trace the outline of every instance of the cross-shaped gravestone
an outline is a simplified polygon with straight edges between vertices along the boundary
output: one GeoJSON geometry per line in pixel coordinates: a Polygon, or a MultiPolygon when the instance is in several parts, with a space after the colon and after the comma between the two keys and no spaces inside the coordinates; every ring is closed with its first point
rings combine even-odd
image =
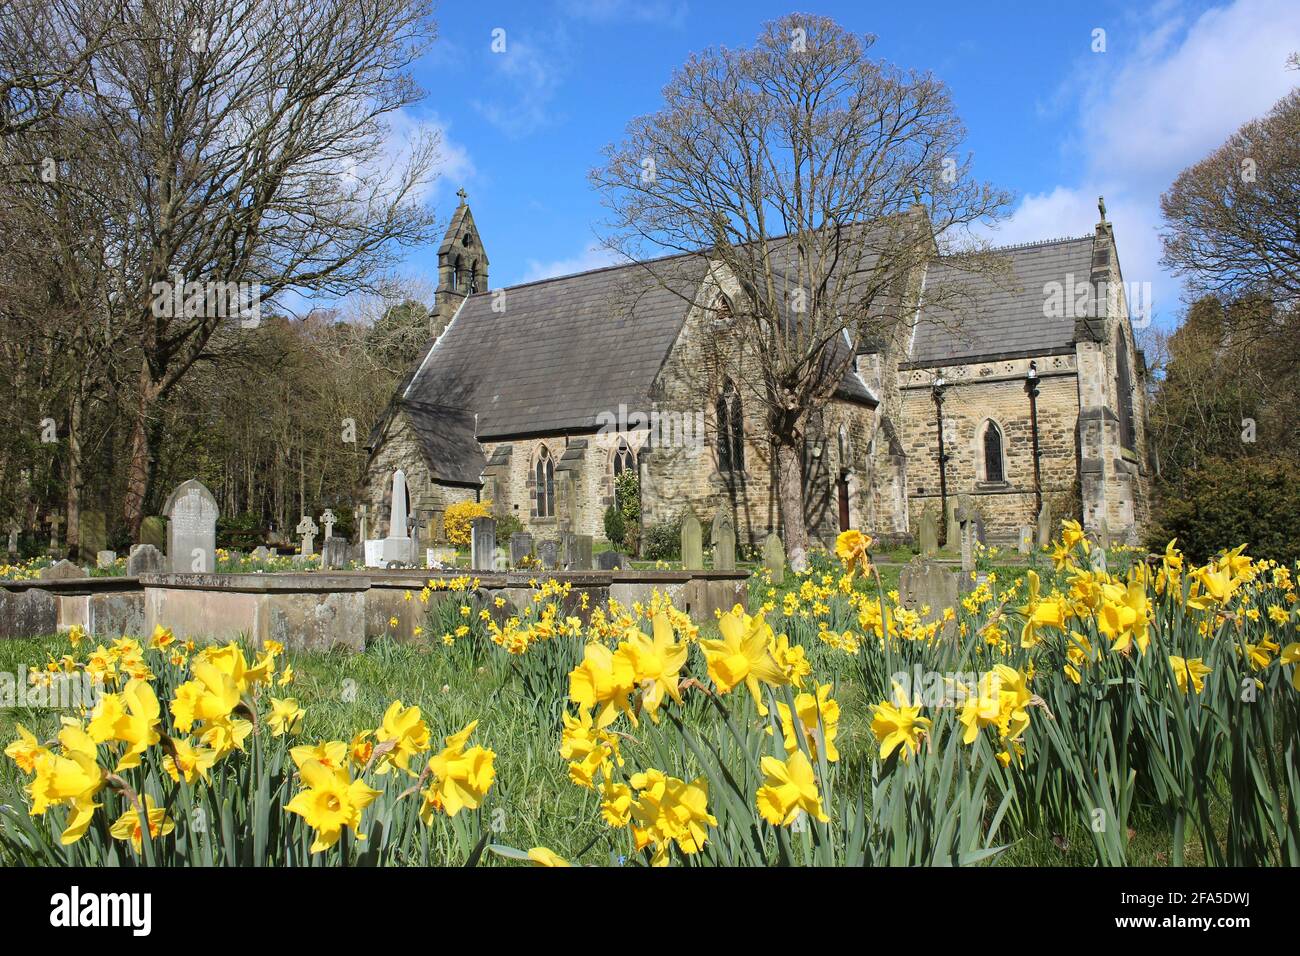
{"type": "Polygon", "coordinates": [[[57,512],[53,512],[48,516],[47,521],[51,530],[50,544],[49,545],[51,551],[57,551],[59,547],[59,538],[58,533],[59,527],[63,520],[62,516],[57,512]]]}
{"type": "Polygon", "coordinates": [[[304,515],[297,526],[296,533],[302,537],[302,556],[309,556],[314,554],[314,540],[319,530],[310,515],[304,515]]]}
{"type": "Polygon", "coordinates": [[[321,523],[324,528],[324,538],[327,540],[333,537],[333,528],[336,522],[336,518],[332,510],[327,508],[321,516],[321,523]]]}

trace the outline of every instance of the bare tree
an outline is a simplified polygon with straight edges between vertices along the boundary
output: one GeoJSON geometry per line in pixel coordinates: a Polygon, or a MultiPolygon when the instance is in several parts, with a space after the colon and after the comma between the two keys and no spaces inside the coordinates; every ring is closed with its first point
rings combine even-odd
{"type": "MultiPolygon", "coordinates": [[[[804,567],[808,540],[804,514],[803,435],[811,413],[829,400],[854,360],[857,343],[889,336],[915,312],[922,264],[939,251],[953,252],[966,227],[997,214],[1008,196],[972,178],[970,157],[961,151],[965,133],[943,84],[928,74],[905,71],[868,57],[875,37],[850,34],[828,18],[794,14],[765,25],[753,48],[711,49],[693,56],[671,76],[662,110],[630,121],[623,142],[607,149],[604,165],[591,175],[613,213],[609,242],[630,259],[645,261],[650,250],[683,252],[700,259],[715,278],[734,277],[741,289],[740,301],[721,304],[736,342],[745,343],[761,372],[749,386],[761,404],[769,427],[782,522],[793,567],[804,567]]],[[[680,288],[679,260],[671,260],[667,285],[680,288]]]]}
{"type": "Polygon", "coordinates": [[[1264,295],[1279,303],[1300,304],[1300,159],[1300,88],[1281,99],[1265,117],[1246,123],[1211,155],[1182,172],[1160,202],[1167,230],[1162,234],[1163,263],[1187,279],[1193,291],[1232,300],[1251,295],[1264,295]]]}
{"type": "Polygon", "coordinates": [[[100,130],[113,178],[108,216],[114,236],[111,301],[137,372],[123,516],[132,535],[138,531],[150,485],[157,407],[196,364],[240,346],[239,328],[250,320],[230,316],[211,286],[240,284],[244,307],[292,294],[345,294],[363,288],[397,260],[400,246],[430,240],[435,220],[421,198],[436,159],[436,141],[426,134],[410,145],[407,163],[394,163],[386,118],[421,97],[408,69],[433,37],[429,0],[216,0],[200,5],[173,0],[142,0],[95,19],[96,2],[85,0],[74,26],[88,34],[106,33],[107,41],[89,57],[84,81],[65,97],[61,108],[100,130]]]}

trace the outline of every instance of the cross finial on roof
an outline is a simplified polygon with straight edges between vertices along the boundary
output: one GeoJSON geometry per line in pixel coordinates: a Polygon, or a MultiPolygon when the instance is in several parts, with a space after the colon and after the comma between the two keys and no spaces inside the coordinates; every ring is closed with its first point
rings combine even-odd
{"type": "Polygon", "coordinates": [[[459,198],[462,205],[466,203],[467,197],[467,193],[463,187],[463,186],[457,190],[456,194],[459,198]]]}
{"type": "Polygon", "coordinates": [[[1101,221],[1106,222],[1106,208],[1104,198],[1103,196],[1099,196],[1098,201],[1098,207],[1101,221]]]}

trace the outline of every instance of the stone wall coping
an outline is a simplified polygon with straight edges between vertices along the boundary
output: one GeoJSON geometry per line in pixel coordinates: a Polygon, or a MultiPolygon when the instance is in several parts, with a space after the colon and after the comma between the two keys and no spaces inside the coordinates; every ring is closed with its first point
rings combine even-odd
{"type": "Polygon", "coordinates": [[[315,572],[278,572],[274,573],[169,573],[140,575],[139,580],[144,588],[223,591],[238,593],[303,593],[365,591],[371,587],[370,577],[364,575],[348,576],[315,572]]]}
{"type": "Polygon", "coordinates": [[[31,590],[42,590],[65,596],[79,596],[100,593],[135,591],[140,589],[139,578],[132,576],[110,576],[90,577],[78,578],[22,580],[24,581],[0,581],[0,590],[22,593],[31,590]]]}

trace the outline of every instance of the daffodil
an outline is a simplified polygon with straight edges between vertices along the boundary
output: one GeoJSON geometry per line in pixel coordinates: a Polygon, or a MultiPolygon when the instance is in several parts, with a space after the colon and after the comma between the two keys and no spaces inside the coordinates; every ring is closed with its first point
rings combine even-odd
{"type": "Polygon", "coordinates": [[[286,811],[301,816],[316,833],[310,849],[312,853],[323,851],[337,843],[345,826],[351,828],[359,841],[365,839],[360,830],[362,813],[380,793],[361,780],[351,780],[347,770],[327,767],[316,760],[306,760],[299,770],[304,787],[285,807],[286,811]]]}
{"type": "Polygon", "coordinates": [[[595,710],[595,726],[602,729],[614,721],[620,711],[627,713],[634,725],[637,721],[631,709],[630,695],[635,684],[636,674],[631,654],[614,654],[606,645],[592,642],[586,645],[582,662],[569,673],[569,694],[572,701],[585,710],[595,710]]]}
{"type": "Polygon", "coordinates": [[[847,570],[851,573],[859,569],[865,573],[870,570],[870,559],[867,555],[873,539],[857,530],[847,530],[838,535],[835,547],[835,553],[847,570]]]}
{"type": "Polygon", "coordinates": [[[271,697],[271,711],[267,718],[267,724],[271,728],[273,736],[282,736],[288,733],[296,732],[305,714],[304,709],[298,706],[297,700],[292,698],[282,699],[271,697]]]}
{"type": "Polygon", "coordinates": [[[785,750],[789,755],[799,748],[800,734],[814,758],[821,754],[824,741],[827,762],[836,762],[839,755],[834,743],[837,734],[840,711],[838,703],[829,697],[831,684],[818,685],[817,694],[802,693],[795,697],[795,712],[799,721],[799,730],[796,734],[794,718],[785,702],[778,702],[777,707],[782,729],[785,750]]]}
{"type": "Polygon", "coordinates": [[[901,747],[901,755],[904,760],[919,749],[920,739],[931,725],[930,719],[919,716],[921,707],[909,705],[900,688],[895,684],[895,702],[886,701],[872,706],[873,716],[871,728],[880,744],[880,758],[884,760],[901,747]]]}
{"type": "Polygon", "coordinates": [[[819,822],[829,822],[823,809],[816,778],[807,756],[800,750],[795,750],[784,762],[772,756],[766,756],[760,761],[765,780],[756,795],[756,803],[761,816],[774,827],[792,824],[804,811],[819,822]]]}
{"type": "Polygon", "coordinates": [[[165,771],[173,781],[179,782],[182,778],[188,783],[193,784],[198,777],[208,782],[208,772],[215,763],[217,758],[216,752],[210,749],[193,746],[188,740],[181,738],[171,738],[171,746],[175,753],[164,756],[163,765],[165,771]]]}
{"type": "Polygon", "coordinates": [[[631,662],[634,683],[640,690],[640,702],[654,721],[658,722],[658,709],[666,694],[680,704],[679,673],[687,660],[688,653],[686,645],[675,641],[675,634],[667,613],[660,612],[653,617],[653,639],[637,629],[632,629],[619,649],[631,662]]]}
{"type": "Polygon", "coordinates": [[[1200,694],[1204,688],[1204,678],[1211,672],[1211,668],[1205,665],[1202,658],[1185,659],[1174,655],[1169,655],[1169,662],[1174,672],[1177,684],[1182,693],[1187,694],[1189,681],[1196,694],[1200,694]]]}
{"type": "MultiPolygon", "coordinates": [[[[143,842],[143,829],[140,810],[132,803],[128,807],[111,827],[109,832],[113,838],[119,840],[130,840],[134,852],[138,854],[142,852],[143,842]]],[[[174,822],[163,807],[156,807],[152,796],[146,795],[144,799],[144,815],[147,819],[150,840],[172,833],[175,828],[174,822]]]]}
{"type": "Polygon", "coordinates": [[[528,851],[527,856],[534,866],[555,868],[560,867],[571,867],[571,864],[549,849],[544,847],[534,847],[528,851]]]}
{"type": "Polygon", "coordinates": [[[427,818],[432,809],[440,809],[453,817],[463,809],[477,809],[495,780],[494,753],[480,746],[464,749],[469,737],[477,726],[478,721],[473,721],[464,728],[445,739],[446,747],[430,759],[427,766],[433,778],[425,794],[425,807],[421,814],[427,818]]]}
{"type": "Polygon", "coordinates": [[[34,735],[20,723],[16,723],[15,728],[19,736],[17,740],[9,744],[5,749],[4,753],[13,760],[24,773],[30,774],[34,772],[36,759],[43,754],[49,754],[48,750],[38,742],[34,735]]]}
{"type": "Polygon", "coordinates": [[[738,606],[719,619],[720,640],[710,640],[700,642],[706,658],[709,677],[724,695],[743,682],[749,690],[760,715],[766,715],[768,711],[763,702],[759,683],[775,686],[789,684],[791,679],[774,658],[770,650],[775,639],[771,628],[763,617],[751,617],[738,606]]]}
{"type": "Polygon", "coordinates": [[[394,700],[387,709],[380,727],[375,732],[375,737],[381,749],[388,744],[388,749],[380,756],[376,772],[382,775],[387,773],[394,767],[414,776],[408,762],[416,755],[429,749],[430,735],[427,726],[421,718],[421,710],[417,707],[405,708],[400,700],[394,700]]]}

